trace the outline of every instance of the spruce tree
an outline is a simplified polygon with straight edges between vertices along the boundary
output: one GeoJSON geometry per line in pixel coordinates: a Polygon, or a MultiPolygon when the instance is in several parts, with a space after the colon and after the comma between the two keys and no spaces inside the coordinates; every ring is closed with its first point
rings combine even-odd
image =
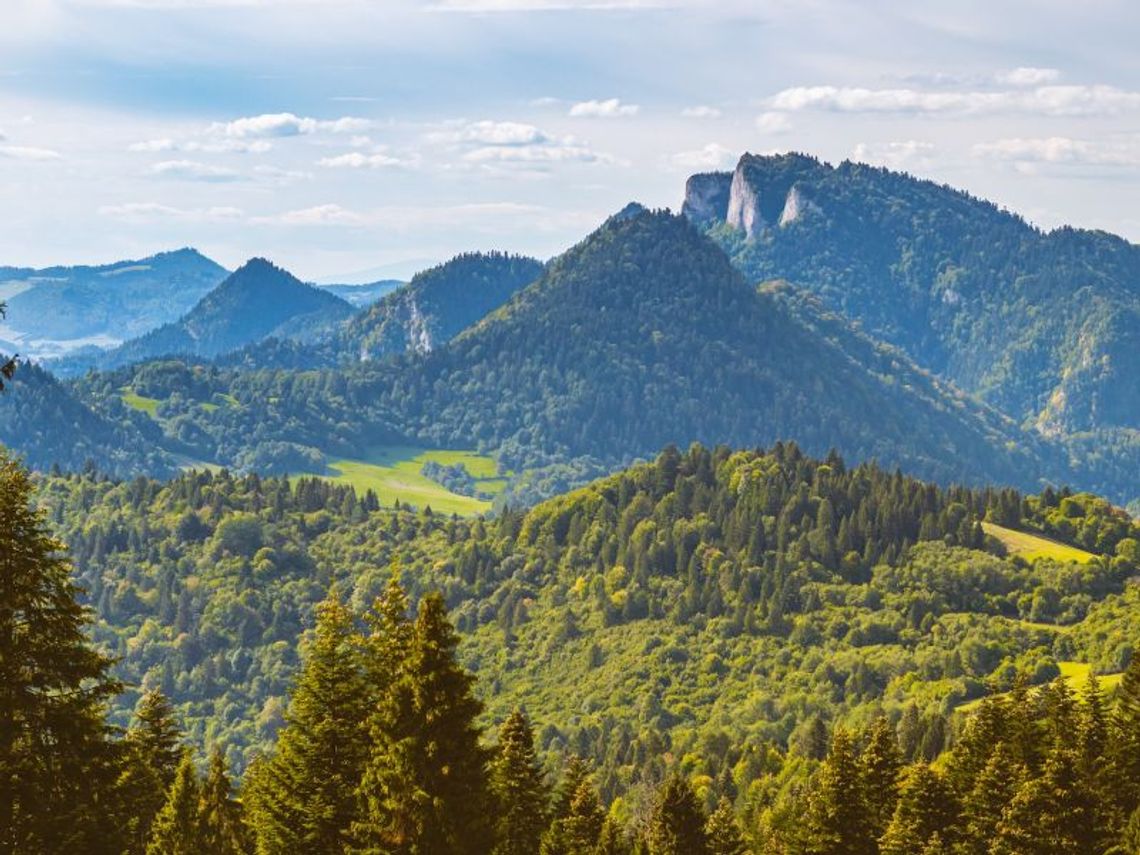
{"type": "Polygon", "coordinates": [[[1008,746],[998,742],[987,765],[976,778],[973,789],[963,800],[962,823],[962,846],[965,851],[977,855],[988,855],[996,835],[996,831],[1004,811],[1025,781],[1025,769],[1018,764],[1008,746]]]}
{"type": "Polygon", "coordinates": [[[898,797],[899,777],[902,766],[897,737],[893,728],[885,716],[879,716],[871,726],[866,747],[860,759],[871,836],[877,839],[883,834],[894,812],[898,797]]]}
{"type": "Polygon", "coordinates": [[[183,755],[182,742],[183,735],[172,705],[160,689],[152,689],[143,694],[135,710],[135,725],[128,731],[127,740],[145,756],[159,775],[165,790],[172,784],[183,755]]]}
{"type": "Polygon", "coordinates": [[[928,764],[917,764],[906,770],[901,784],[895,812],[880,842],[879,851],[884,855],[911,855],[921,853],[936,834],[941,842],[950,843],[959,812],[955,793],[949,784],[928,764]]]}
{"type": "Polygon", "coordinates": [[[152,822],[164,803],[182,758],[182,735],[172,707],[161,690],[153,689],[143,695],[136,707],[135,719],[121,746],[121,772],[115,786],[123,818],[122,831],[127,851],[133,853],[145,851],[152,822]]]}
{"type": "Polygon", "coordinates": [[[709,855],[747,855],[748,849],[731,803],[728,799],[722,798],[710,816],[705,829],[709,855]]]}
{"type": "Polygon", "coordinates": [[[1117,811],[1120,816],[1128,817],[1140,807],[1140,656],[1134,656],[1124,673],[1117,690],[1110,730],[1110,770],[1117,811]]]}
{"type": "Polygon", "coordinates": [[[382,702],[383,711],[372,734],[374,744],[359,791],[363,815],[353,830],[360,849],[370,852],[447,853],[485,855],[493,846],[486,752],[479,744],[479,731],[474,723],[483,706],[472,695],[473,678],[456,663],[457,636],[447,617],[442,597],[432,593],[421,602],[404,668],[382,702]]]}
{"type": "Polygon", "coordinates": [[[165,803],[153,822],[147,848],[147,855],[201,855],[205,851],[199,809],[199,783],[190,752],[184,754],[165,803]]]}
{"type": "Polygon", "coordinates": [[[831,749],[814,779],[804,823],[804,833],[808,850],[819,855],[837,855],[871,851],[872,841],[870,819],[862,774],[849,733],[843,727],[837,727],[833,736],[831,749]]]}
{"type": "Polygon", "coordinates": [[[208,773],[201,792],[199,807],[199,819],[204,851],[214,855],[241,855],[249,851],[249,836],[243,819],[241,805],[232,797],[232,789],[224,758],[219,748],[215,747],[211,753],[208,773]]]}
{"type": "Polygon", "coordinates": [[[1094,850],[1095,832],[1092,800],[1079,774],[1079,762],[1076,752],[1060,744],[1050,753],[1039,776],[1026,779],[1006,809],[997,827],[997,834],[993,852],[997,855],[1086,855],[1094,850]]]}
{"type": "Polygon", "coordinates": [[[300,851],[335,852],[344,848],[357,806],[355,794],[368,752],[364,729],[368,708],[368,698],[364,682],[359,640],[351,614],[335,590],[317,608],[316,623],[274,754],[253,780],[252,821],[260,852],[289,853],[300,851]]]}
{"type": "Polygon", "coordinates": [[[92,648],[84,632],[90,615],[76,600],[79,589],[72,583],[63,545],[49,535],[41,514],[30,506],[33,488],[26,471],[0,450],[0,633],[0,853],[81,851],[91,853],[117,849],[117,820],[113,811],[117,753],[108,738],[104,706],[122,687],[108,676],[110,660],[92,648]]]}
{"type": "Polygon", "coordinates": [[[605,818],[597,844],[592,855],[630,855],[631,849],[628,839],[620,824],[612,816],[605,818]]]}
{"type": "Polygon", "coordinates": [[[496,804],[496,855],[533,855],[538,849],[547,824],[549,791],[536,755],[530,725],[521,710],[515,709],[501,726],[496,754],[492,760],[490,780],[496,804]]]}
{"type": "Polygon", "coordinates": [[[705,833],[706,818],[690,783],[675,772],[665,781],[660,790],[650,818],[647,837],[650,855],[708,855],[708,844],[705,833]]]}

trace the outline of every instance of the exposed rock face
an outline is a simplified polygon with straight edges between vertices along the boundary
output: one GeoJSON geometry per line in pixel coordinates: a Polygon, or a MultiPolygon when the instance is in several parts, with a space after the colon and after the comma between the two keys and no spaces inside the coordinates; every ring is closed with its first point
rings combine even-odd
{"type": "Polygon", "coordinates": [[[691,221],[698,224],[705,224],[711,222],[724,222],[728,213],[730,190],[734,174],[727,172],[696,173],[686,181],[685,198],[682,208],[682,214],[691,221]]]}
{"type": "Polygon", "coordinates": [[[817,213],[821,209],[810,199],[798,184],[793,185],[786,198],[779,220],[779,226],[785,227],[799,220],[810,213],[817,213]]]}
{"type": "Polygon", "coordinates": [[[764,221],[760,206],[760,190],[747,178],[743,161],[733,174],[726,217],[728,225],[744,231],[748,238],[752,238],[763,229],[764,221]]]}

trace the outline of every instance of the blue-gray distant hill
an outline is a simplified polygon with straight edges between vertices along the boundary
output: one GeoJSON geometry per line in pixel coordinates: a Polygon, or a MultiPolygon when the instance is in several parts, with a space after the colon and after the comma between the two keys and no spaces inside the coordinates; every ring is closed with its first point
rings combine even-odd
{"type": "Polygon", "coordinates": [[[193,249],[183,249],[140,259],[99,266],[59,266],[43,269],[0,267],[0,298],[8,302],[8,315],[0,327],[0,339],[13,343],[22,354],[34,357],[62,355],[84,346],[115,344],[136,337],[179,318],[227,276],[227,270],[193,249]]]}
{"type": "MultiPolygon", "coordinates": [[[[308,341],[331,335],[336,326],[355,311],[348,302],[324,290],[307,284],[264,259],[255,258],[243,265],[176,322],[167,324],[94,359],[93,366],[103,370],[166,356],[187,356],[211,358],[272,337],[308,341]]],[[[72,374],[77,366],[71,365],[72,374]]]]}

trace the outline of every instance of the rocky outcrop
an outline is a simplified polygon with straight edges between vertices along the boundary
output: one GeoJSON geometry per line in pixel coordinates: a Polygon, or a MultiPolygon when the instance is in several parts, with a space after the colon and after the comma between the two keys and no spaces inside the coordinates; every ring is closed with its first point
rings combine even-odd
{"type": "Polygon", "coordinates": [[[692,222],[700,224],[725,221],[729,205],[730,190],[734,174],[727,172],[696,173],[687,180],[682,214],[692,222]]]}
{"type": "Polygon", "coordinates": [[[786,227],[812,213],[818,213],[820,209],[806,194],[799,184],[793,185],[786,198],[779,220],[780,227],[786,227]]]}
{"type": "Polygon", "coordinates": [[[733,174],[726,217],[727,224],[744,232],[749,239],[762,230],[764,222],[760,206],[760,191],[747,177],[743,161],[733,174]]]}

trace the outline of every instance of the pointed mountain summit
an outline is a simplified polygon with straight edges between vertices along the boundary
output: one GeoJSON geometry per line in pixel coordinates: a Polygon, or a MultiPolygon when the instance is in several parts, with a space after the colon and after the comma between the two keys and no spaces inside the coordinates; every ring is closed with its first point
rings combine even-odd
{"type": "Polygon", "coordinates": [[[177,322],[163,326],[108,353],[97,360],[96,364],[104,369],[163,356],[188,355],[210,358],[272,336],[304,338],[329,333],[332,327],[352,314],[352,306],[337,296],[305,283],[264,259],[254,257],[204,297],[177,322]]]}
{"type": "Polygon", "coordinates": [[[483,442],[499,447],[508,467],[540,466],[545,460],[584,456],[612,462],[643,455],[669,443],[705,442],[753,445],[793,437],[810,449],[824,451],[833,446],[850,455],[906,464],[931,477],[1025,481],[1035,470],[1027,452],[1006,449],[1020,433],[1013,424],[918,370],[898,351],[882,348],[837,319],[787,296],[791,289],[757,290],[736,271],[722,252],[683,218],[664,212],[643,211],[615,218],[548,266],[542,277],[428,359],[402,361],[396,383],[386,371],[374,391],[393,411],[400,412],[422,441],[483,442]]]}

